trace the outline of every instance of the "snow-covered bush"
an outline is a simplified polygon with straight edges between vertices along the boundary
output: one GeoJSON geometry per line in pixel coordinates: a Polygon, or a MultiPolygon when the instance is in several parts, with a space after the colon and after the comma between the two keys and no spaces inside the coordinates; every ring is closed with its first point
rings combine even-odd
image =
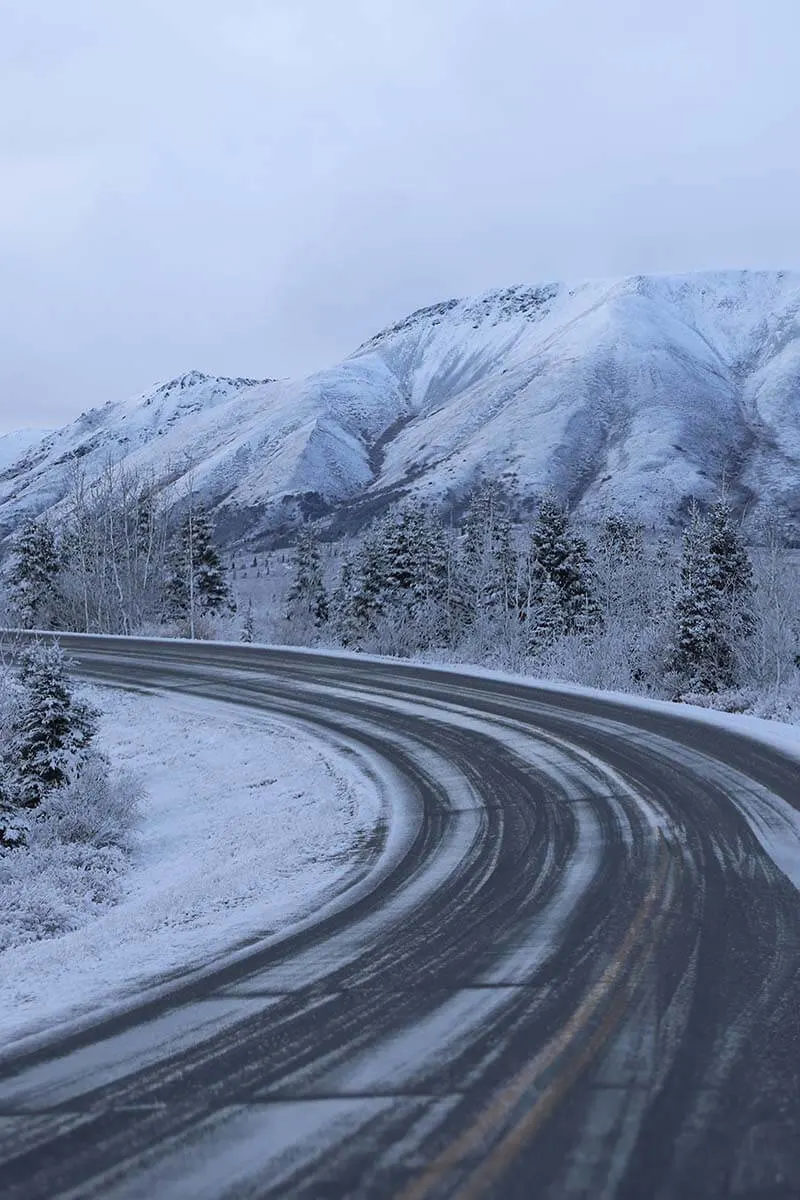
{"type": "Polygon", "coordinates": [[[0,854],[0,951],[28,942],[54,937],[81,926],[119,899],[127,856],[122,850],[111,846],[101,849],[82,843],[38,845],[35,841],[23,848],[0,854]]]}
{"type": "Polygon", "coordinates": [[[219,636],[219,620],[205,614],[195,616],[193,623],[187,618],[176,619],[167,621],[157,626],[149,626],[142,631],[144,636],[154,636],[186,640],[207,641],[215,641],[219,636]]]}
{"type": "Polygon", "coordinates": [[[87,763],[77,779],[66,786],[52,791],[36,811],[30,827],[29,844],[43,846],[80,843],[100,849],[114,848],[127,852],[133,848],[141,796],[141,787],[135,777],[125,774],[112,775],[105,760],[96,754],[87,763]]]}

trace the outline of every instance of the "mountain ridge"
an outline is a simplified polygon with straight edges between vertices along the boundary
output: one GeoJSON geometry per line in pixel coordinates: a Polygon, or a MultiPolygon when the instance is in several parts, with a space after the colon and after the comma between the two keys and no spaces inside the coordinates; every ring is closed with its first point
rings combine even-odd
{"type": "Polygon", "coordinates": [[[62,500],[71,464],[78,458],[90,476],[110,459],[172,478],[192,475],[228,537],[266,538],[307,514],[357,524],[390,500],[410,492],[439,503],[459,498],[479,474],[492,473],[516,483],[527,496],[550,488],[588,519],[612,508],[634,512],[651,525],[679,521],[692,497],[708,499],[725,480],[740,509],[775,513],[800,535],[800,271],[737,271],[517,285],[427,306],[378,331],[339,364],[300,380],[215,377],[191,370],[121,404],[108,404],[53,432],[0,473],[0,524],[7,533],[26,511],[40,512],[62,500]]]}

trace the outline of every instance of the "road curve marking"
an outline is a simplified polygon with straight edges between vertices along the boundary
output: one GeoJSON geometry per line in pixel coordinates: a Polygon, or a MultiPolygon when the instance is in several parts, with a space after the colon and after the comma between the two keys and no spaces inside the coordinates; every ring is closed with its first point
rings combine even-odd
{"type": "Polygon", "coordinates": [[[650,956],[672,890],[669,884],[671,859],[664,836],[659,832],[658,871],[623,939],[601,977],[591,987],[565,1026],[494,1098],[490,1105],[415,1179],[398,1193],[394,1200],[427,1200],[446,1173],[457,1167],[480,1143],[498,1132],[503,1122],[529,1089],[553,1066],[560,1056],[567,1055],[603,1004],[610,1001],[610,1008],[584,1047],[571,1055],[560,1072],[546,1086],[532,1107],[519,1119],[457,1191],[458,1200],[480,1200],[487,1195],[492,1184],[503,1175],[522,1148],[535,1135],[605,1043],[624,1014],[650,956]]]}

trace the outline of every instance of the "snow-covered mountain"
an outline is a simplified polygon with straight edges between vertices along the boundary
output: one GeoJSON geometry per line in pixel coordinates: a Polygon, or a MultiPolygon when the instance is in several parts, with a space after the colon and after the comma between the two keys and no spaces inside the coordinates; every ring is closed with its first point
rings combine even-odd
{"type": "Polygon", "coordinates": [[[0,435],[0,474],[22,457],[27,451],[47,437],[51,431],[43,428],[26,428],[5,433],[0,435]]]}
{"type": "Polygon", "coordinates": [[[479,472],[515,477],[522,491],[538,492],[549,486],[588,516],[610,508],[634,510],[650,523],[678,517],[692,496],[710,496],[724,478],[737,501],[751,510],[770,506],[800,529],[800,273],[742,271],[512,287],[470,299],[450,300],[419,311],[371,338],[340,365],[299,381],[222,379],[191,372],[127,403],[92,410],[30,449],[0,475],[0,521],[7,531],[25,510],[41,511],[62,497],[75,458],[92,474],[111,458],[174,479],[191,470],[196,485],[213,502],[223,531],[257,537],[298,512],[336,512],[356,520],[408,490],[433,498],[460,495],[479,472]]]}

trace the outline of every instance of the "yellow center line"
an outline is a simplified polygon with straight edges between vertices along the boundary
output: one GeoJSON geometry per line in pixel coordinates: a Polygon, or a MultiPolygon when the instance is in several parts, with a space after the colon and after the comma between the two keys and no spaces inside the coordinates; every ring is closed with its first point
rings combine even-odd
{"type": "MultiPolygon", "coordinates": [[[[600,978],[592,986],[565,1026],[512,1080],[470,1126],[435,1159],[416,1180],[411,1181],[397,1196],[396,1200],[424,1200],[446,1172],[453,1168],[497,1130],[524,1095],[581,1034],[603,1003],[622,984],[620,993],[609,1012],[581,1052],[571,1059],[522,1118],[505,1136],[459,1191],[462,1200],[472,1200],[485,1195],[488,1184],[503,1172],[515,1155],[543,1123],[605,1042],[610,1032],[622,1016],[641,976],[641,970],[632,970],[626,974],[626,968],[642,932],[658,903],[664,899],[669,863],[665,839],[660,835],[659,870],[616,953],[600,978]]],[[[640,967],[649,955],[654,933],[651,928],[640,967]]]]}

